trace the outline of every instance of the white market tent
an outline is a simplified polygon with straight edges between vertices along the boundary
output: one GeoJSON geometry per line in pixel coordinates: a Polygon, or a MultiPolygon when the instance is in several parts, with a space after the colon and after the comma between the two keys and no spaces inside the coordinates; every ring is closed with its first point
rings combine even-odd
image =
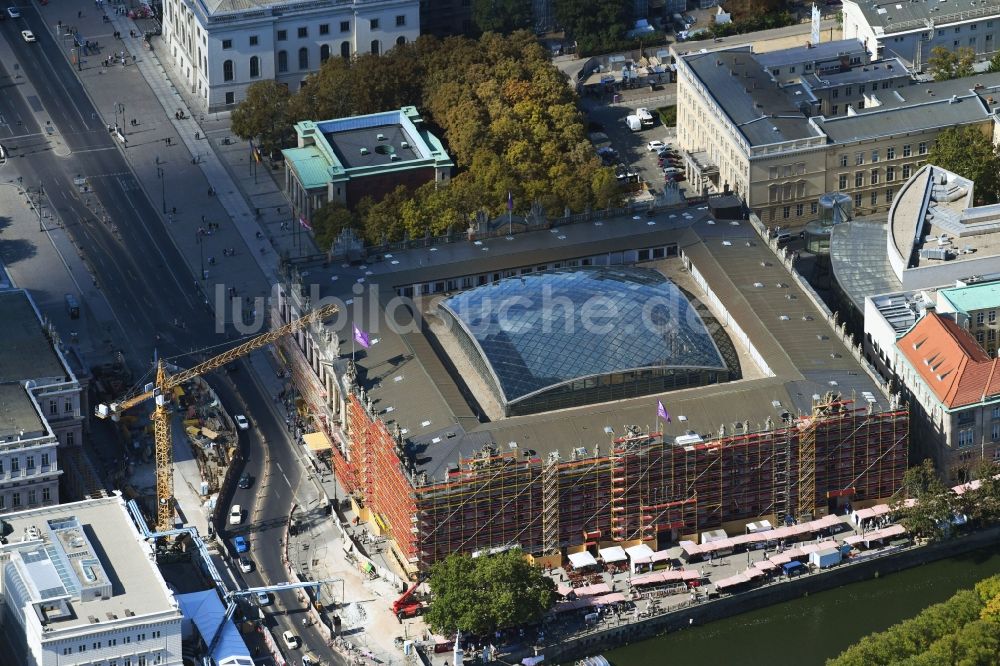
{"type": "Polygon", "coordinates": [[[588,551],[582,551],[584,552],[573,553],[568,556],[571,564],[574,569],[579,569],[597,565],[596,559],[588,551]]]}
{"type": "Polygon", "coordinates": [[[614,547],[603,548],[599,550],[600,558],[607,564],[626,561],[628,557],[625,550],[619,546],[612,546],[614,547]]]}
{"type": "MultiPolygon", "coordinates": [[[[215,589],[176,595],[184,620],[193,621],[206,645],[212,640],[225,615],[225,609],[215,589]]],[[[225,624],[221,635],[212,655],[214,662],[220,666],[254,666],[254,661],[239,631],[230,619],[225,624]]]]}
{"type": "Polygon", "coordinates": [[[647,544],[640,544],[624,549],[630,561],[633,574],[636,569],[636,565],[641,564],[648,563],[654,552],[647,544]]]}

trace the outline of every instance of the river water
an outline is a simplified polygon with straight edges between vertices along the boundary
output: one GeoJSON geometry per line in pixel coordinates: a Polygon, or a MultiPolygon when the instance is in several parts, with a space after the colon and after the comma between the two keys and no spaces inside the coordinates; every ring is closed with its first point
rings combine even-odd
{"type": "Polygon", "coordinates": [[[968,588],[981,579],[1000,572],[1000,544],[991,548],[940,561],[868,581],[853,584],[682,631],[669,634],[604,653],[613,666],[678,666],[778,665],[803,666],[820,665],[871,632],[884,630],[893,624],[915,615],[926,606],[943,601],[959,589],[968,588]]]}

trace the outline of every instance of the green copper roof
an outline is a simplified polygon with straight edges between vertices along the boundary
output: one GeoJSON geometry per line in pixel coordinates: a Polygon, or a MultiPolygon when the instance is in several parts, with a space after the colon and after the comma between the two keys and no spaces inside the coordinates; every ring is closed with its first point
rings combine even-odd
{"type": "Polygon", "coordinates": [[[995,281],[961,287],[946,289],[940,292],[954,307],[956,311],[967,312],[987,308],[1000,307],[1000,281],[995,281]]]}
{"type": "Polygon", "coordinates": [[[282,151],[286,161],[297,174],[300,182],[305,189],[324,188],[330,180],[329,163],[314,145],[301,148],[286,149],[282,151]]]}

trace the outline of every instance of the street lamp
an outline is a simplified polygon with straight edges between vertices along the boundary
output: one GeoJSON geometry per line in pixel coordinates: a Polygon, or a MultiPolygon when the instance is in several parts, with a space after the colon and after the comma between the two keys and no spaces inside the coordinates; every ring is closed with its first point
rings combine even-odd
{"type": "Polygon", "coordinates": [[[204,260],[203,253],[203,237],[201,234],[201,229],[196,234],[196,239],[199,247],[200,267],[200,281],[204,282],[205,278],[204,260]]]}
{"type": "Polygon", "coordinates": [[[126,108],[124,104],[116,101],[115,112],[116,110],[115,123],[117,127],[117,115],[120,106],[120,111],[122,115],[122,132],[123,134],[127,133],[125,129],[126,125],[125,121],[126,119],[126,108]]]}
{"type": "Polygon", "coordinates": [[[167,213],[167,209],[165,201],[165,187],[164,172],[163,168],[159,164],[159,158],[158,155],[156,159],[157,167],[157,175],[160,180],[161,184],[161,201],[163,215],[167,213]]]}

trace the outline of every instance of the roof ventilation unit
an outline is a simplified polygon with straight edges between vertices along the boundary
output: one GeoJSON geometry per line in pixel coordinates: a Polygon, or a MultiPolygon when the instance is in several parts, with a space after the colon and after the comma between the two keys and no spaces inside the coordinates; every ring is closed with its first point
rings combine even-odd
{"type": "Polygon", "coordinates": [[[369,150],[365,147],[361,147],[363,148],[360,148],[360,154],[363,155],[367,155],[369,154],[369,150]]]}
{"type": "Polygon", "coordinates": [[[407,149],[410,147],[408,142],[406,141],[402,141],[400,145],[401,149],[407,149]]]}
{"type": "Polygon", "coordinates": [[[385,135],[381,133],[378,133],[377,136],[377,140],[381,142],[381,141],[385,141],[386,139],[385,135]]]}

